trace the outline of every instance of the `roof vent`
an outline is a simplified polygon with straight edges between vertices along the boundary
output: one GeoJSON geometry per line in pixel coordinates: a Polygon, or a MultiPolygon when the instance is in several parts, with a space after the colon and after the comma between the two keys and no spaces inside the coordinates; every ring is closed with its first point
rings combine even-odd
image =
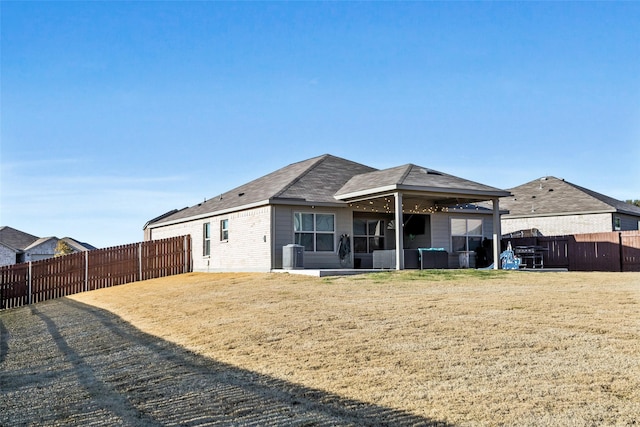
{"type": "Polygon", "coordinates": [[[242,192],[237,195],[240,197],[244,195],[246,193],[242,192]]]}

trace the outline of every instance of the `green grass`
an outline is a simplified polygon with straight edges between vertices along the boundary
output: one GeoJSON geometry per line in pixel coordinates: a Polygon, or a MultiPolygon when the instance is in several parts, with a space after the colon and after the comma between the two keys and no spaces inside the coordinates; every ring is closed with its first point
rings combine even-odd
{"type": "Polygon", "coordinates": [[[416,270],[394,271],[388,271],[367,275],[367,279],[372,280],[376,283],[387,283],[391,281],[402,281],[406,280],[411,281],[415,280],[434,281],[446,281],[463,280],[467,279],[472,280],[490,280],[498,278],[502,278],[509,274],[513,274],[513,272],[502,270],[487,270],[465,269],[431,269],[427,270],[416,270]]]}

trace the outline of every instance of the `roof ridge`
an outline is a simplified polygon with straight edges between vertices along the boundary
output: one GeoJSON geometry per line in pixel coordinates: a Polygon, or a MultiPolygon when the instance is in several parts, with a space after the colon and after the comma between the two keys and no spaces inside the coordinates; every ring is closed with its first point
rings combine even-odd
{"type": "Polygon", "coordinates": [[[630,208],[630,211],[635,213],[634,205],[632,205],[622,200],[617,199],[607,195],[578,185],[567,181],[562,180],[566,183],[574,188],[603,203],[617,210],[624,210],[624,208],[630,208]],[[629,207],[625,205],[631,205],[629,207]]]}
{"type": "Polygon", "coordinates": [[[407,164],[400,167],[405,167],[406,169],[402,175],[400,179],[397,183],[398,184],[402,184],[407,177],[411,172],[414,167],[418,167],[414,164],[410,163],[407,164]]]}
{"type": "MultiPolygon", "coordinates": [[[[330,154],[323,154],[325,155],[318,156],[314,162],[305,170],[283,187],[283,188],[271,197],[276,198],[278,197],[293,186],[294,184],[298,182],[312,170],[316,168],[320,164],[326,160],[327,158],[332,157],[330,154]]],[[[307,161],[312,160],[315,158],[311,158],[306,160],[307,161]]],[[[302,163],[303,161],[296,163],[302,163]]]]}

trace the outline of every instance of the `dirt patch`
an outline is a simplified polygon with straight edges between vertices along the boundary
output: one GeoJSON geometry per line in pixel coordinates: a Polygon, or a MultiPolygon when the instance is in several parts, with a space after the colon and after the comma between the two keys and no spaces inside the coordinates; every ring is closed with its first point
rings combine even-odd
{"type": "MultiPolygon", "coordinates": [[[[101,290],[35,306],[0,314],[8,339],[3,351],[2,371],[3,406],[16,404],[20,390],[30,390],[34,384],[24,384],[5,394],[5,387],[26,368],[33,375],[63,371],[65,378],[76,378],[86,396],[111,395],[114,407],[130,404],[114,417],[124,420],[145,416],[141,423],[165,419],[130,396],[129,387],[103,378],[90,364],[89,373],[77,370],[89,361],[82,346],[102,343],[86,354],[107,358],[124,351],[113,346],[113,339],[96,339],[105,332],[88,332],[96,323],[105,327],[105,322],[90,318],[73,320],[69,313],[56,315],[59,306],[106,317],[129,337],[123,348],[145,348],[144,360],[155,360],[141,371],[169,370],[156,360],[165,348],[198,359],[196,377],[236,372],[247,386],[273,382],[288,397],[276,399],[289,415],[306,392],[319,397],[308,399],[301,418],[289,418],[290,423],[371,425],[385,423],[384,413],[391,414],[387,422],[398,426],[443,422],[459,425],[633,425],[640,417],[640,273],[552,273],[435,271],[394,273],[320,279],[282,274],[188,274],[101,290]],[[30,367],[19,357],[48,340],[54,341],[48,354],[57,354],[30,367]],[[316,419],[308,410],[310,404],[324,406],[323,401],[337,402],[316,419]],[[34,317],[40,329],[22,330],[23,317],[34,317]],[[56,330],[69,328],[63,345],[56,344],[56,330]],[[20,338],[27,333],[45,341],[40,344],[20,338]],[[353,413],[343,408],[368,408],[353,413]]],[[[180,386],[178,396],[206,396],[210,391],[205,385],[180,386]]],[[[234,416],[214,406],[194,413],[219,414],[216,423],[233,422],[234,416]]],[[[134,377],[141,390],[154,384],[171,386],[171,377],[160,376],[153,382],[134,377]]],[[[112,375],[131,375],[125,364],[115,364],[112,375]]],[[[257,395],[266,399],[268,389],[258,387],[257,395]]],[[[185,373],[170,376],[180,384],[185,373]]],[[[285,422],[274,414],[274,425],[285,422]]],[[[260,405],[245,410],[254,413],[260,405]]]]}

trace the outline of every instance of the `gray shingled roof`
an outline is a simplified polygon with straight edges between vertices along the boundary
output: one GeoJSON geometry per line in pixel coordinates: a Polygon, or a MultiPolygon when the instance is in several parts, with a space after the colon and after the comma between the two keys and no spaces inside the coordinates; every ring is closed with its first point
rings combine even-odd
{"type": "Polygon", "coordinates": [[[353,177],[337,192],[336,197],[340,199],[347,199],[359,195],[392,189],[405,190],[413,190],[434,193],[442,193],[445,197],[450,198],[456,195],[467,198],[479,195],[478,201],[483,200],[492,196],[501,197],[509,195],[506,191],[430,169],[412,164],[362,174],[353,177]]]}
{"type": "Polygon", "coordinates": [[[25,248],[23,249],[27,250],[32,249],[50,240],[55,239],[56,241],[59,240],[55,237],[51,236],[50,237],[46,237],[40,238],[35,241],[25,248]]]}
{"type": "Polygon", "coordinates": [[[640,208],[557,178],[549,176],[540,178],[511,189],[512,196],[501,199],[501,207],[509,210],[509,216],[526,216],[596,212],[616,212],[640,216],[640,208]]]}
{"type": "Polygon", "coordinates": [[[81,252],[98,249],[95,247],[87,243],[78,241],[72,238],[68,237],[64,237],[58,240],[64,241],[73,249],[78,252],[81,252]]]}
{"type": "Polygon", "coordinates": [[[337,204],[341,203],[334,198],[334,194],[354,175],[372,171],[376,169],[361,164],[327,154],[291,164],[276,171],[199,204],[176,212],[167,216],[162,216],[156,221],[151,221],[147,224],[171,222],[183,219],[207,215],[211,213],[237,209],[246,206],[270,203],[299,201],[309,203],[330,203],[337,204]]]}
{"type": "Polygon", "coordinates": [[[0,228],[0,240],[4,245],[9,247],[15,250],[23,250],[29,246],[33,243],[38,240],[38,237],[29,234],[5,225],[0,228]]]}
{"type": "Polygon", "coordinates": [[[467,180],[443,173],[411,164],[383,170],[377,169],[331,155],[327,154],[291,164],[276,171],[208,200],[191,207],[166,213],[148,222],[144,227],[177,222],[250,207],[278,203],[330,204],[337,205],[345,204],[354,193],[376,196],[376,191],[383,188],[420,192],[431,192],[433,197],[442,196],[439,200],[453,204],[458,203],[458,196],[466,202],[485,200],[492,197],[503,197],[510,194],[506,191],[467,180]]]}

